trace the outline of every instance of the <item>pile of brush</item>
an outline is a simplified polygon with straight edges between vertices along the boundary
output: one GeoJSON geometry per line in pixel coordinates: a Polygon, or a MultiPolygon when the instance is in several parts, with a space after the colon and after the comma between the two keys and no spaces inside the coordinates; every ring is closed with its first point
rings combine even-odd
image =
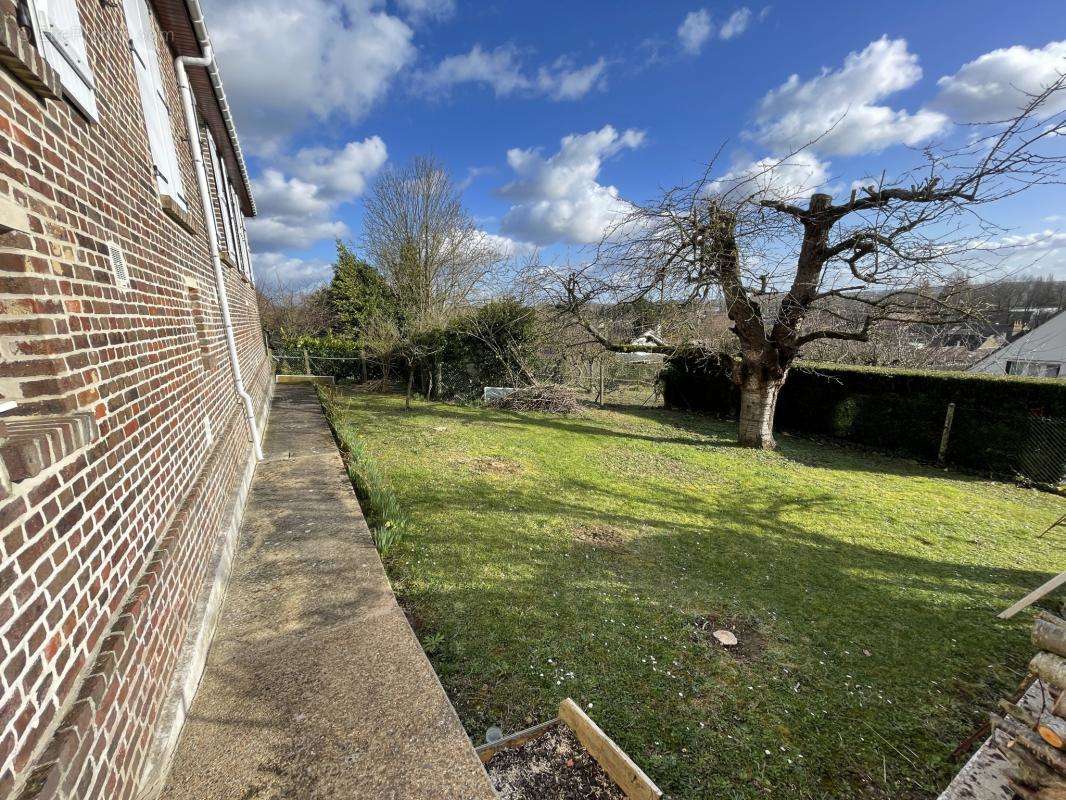
{"type": "Polygon", "coordinates": [[[567,387],[556,384],[538,384],[531,386],[517,389],[503,396],[488,401],[486,405],[496,408],[519,411],[538,411],[562,414],[572,414],[580,409],[580,404],[574,391],[567,387]]]}
{"type": "Polygon", "coordinates": [[[1007,776],[1012,789],[1025,800],[1066,800],[1066,621],[1048,612],[1040,612],[1033,626],[1032,641],[1039,651],[1030,662],[1029,669],[1032,679],[1039,681],[1043,691],[1040,706],[1025,708],[1004,700],[999,703],[1002,714],[991,714],[994,744],[1008,762],[1007,776]]]}

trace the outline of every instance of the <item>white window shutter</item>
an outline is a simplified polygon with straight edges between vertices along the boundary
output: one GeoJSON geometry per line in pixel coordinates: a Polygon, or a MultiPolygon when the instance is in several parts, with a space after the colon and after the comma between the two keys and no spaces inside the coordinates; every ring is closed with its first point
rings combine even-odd
{"type": "Polygon", "coordinates": [[[165,95],[151,13],[145,0],[122,0],[130,36],[130,48],[138,85],[150,146],[159,193],[172,197],[182,209],[187,208],[173,133],[173,124],[165,95]]]}
{"type": "Polygon", "coordinates": [[[234,231],[234,222],[231,216],[227,193],[228,183],[226,174],[212,136],[209,130],[205,133],[208,141],[212,171],[215,182],[217,198],[220,210],[225,242],[225,248],[233,257],[237,258],[236,242],[234,231]]]}
{"type": "Polygon", "coordinates": [[[94,79],[88,60],[84,34],[75,0],[34,0],[33,7],[36,17],[38,45],[45,60],[59,75],[64,91],[72,102],[94,121],[98,118],[94,79]]]}

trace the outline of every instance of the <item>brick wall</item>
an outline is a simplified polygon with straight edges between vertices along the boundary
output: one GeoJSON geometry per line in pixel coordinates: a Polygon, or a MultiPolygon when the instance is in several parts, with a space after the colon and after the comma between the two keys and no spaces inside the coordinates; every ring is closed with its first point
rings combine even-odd
{"type": "MultiPolygon", "coordinates": [[[[179,113],[173,126],[190,211],[183,223],[166,213],[156,189],[120,3],[77,0],[98,94],[99,120],[91,123],[58,95],[58,82],[17,31],[14,0],[0,1],[0,199],[27,211],[30,230],[0,233],[0,400],[15,400],[19,408],[2,416],[2,462],[9,473],[0,501],[0,797],[133,798],[183,644],[196,622],[191,617],[221,535],[239,511],[239,488],[250,476],[251,454],[247,428],[233,388],[189,147],[179,113]],[[105,244],[120,243],[129,265],[131,289],[117,288],[105,244]]],[[[271,375],[260,332],[253,287],[234,268],[225,268],[245,381],[259,410],[265,409],[271,375]]],[[[160,56],[173,110],[181,107],[162,33],[160,56]]]]}

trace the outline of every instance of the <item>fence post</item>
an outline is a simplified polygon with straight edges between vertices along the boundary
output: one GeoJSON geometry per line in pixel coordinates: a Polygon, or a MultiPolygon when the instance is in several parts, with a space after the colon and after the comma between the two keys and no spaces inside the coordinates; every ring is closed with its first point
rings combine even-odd
{"type": "Polygon", "coordinates": [[[310,375],[311,371],[308,352],[307,349],[303,349],[304,373],[306,375],[310,375]]]}
{"type": "Polygon", "coordinates": [[[602,408],[604,401],[604,390],[605,386],[604,373],[604,356],[599,357],[599,382],[597,398],[597,402],[602,408]]]}
{"type": "Polygon", "coordinates": [[[955,409],[955,402],[950,402],[947,407],[940,444],[938,455],[938,464],[944,464],[948,447],[955,409]]]}

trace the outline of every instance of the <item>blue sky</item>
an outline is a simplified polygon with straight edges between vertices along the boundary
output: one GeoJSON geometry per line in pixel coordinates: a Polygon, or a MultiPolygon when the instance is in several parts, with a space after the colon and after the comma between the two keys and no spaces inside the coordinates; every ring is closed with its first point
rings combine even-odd
{"type": "MultiPolygon", "coordinates": [[[[359,241],[361,198],[377,171],[420,154],[434,154],[465,187],[466,204],[484,231],[518,252],[536,244],[549,257],[562,257],[592,240],[626,200],[649,200],[658,188],[693,179],[722,145],[719,173],[742,172],[751,162],[780,155],[837,121],[836,127],[781,175],[791,186],[845,190],[859,177],[899,172],[919,160],[912,147],[963,137],[959,122],[993,118],[1018,105],[1020,89],[1032,89],[1066,69],[1066,17],[1060,0],[1021,2],[777,2],[772,5],[680,2],[473,2],[465,0],[300,0],[211,0],[204,4],[255,185],[260,216],[249,224],[260,280],[304,287],[329,279],[334,237],[359,241]]],[[[995,209],[992,217],[1010,228],[1036,272],[1066,274],[1066,192],[1048,186],[995,209]]]]}

